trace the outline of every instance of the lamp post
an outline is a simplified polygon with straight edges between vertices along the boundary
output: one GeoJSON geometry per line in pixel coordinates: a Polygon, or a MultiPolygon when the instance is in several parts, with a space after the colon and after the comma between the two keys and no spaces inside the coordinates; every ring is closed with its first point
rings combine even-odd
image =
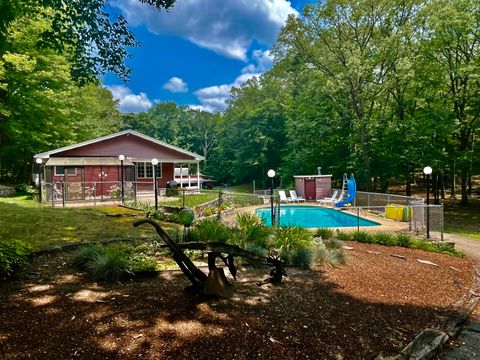
{"type": "Polygon", "coordinates": [[[39,197],[38,199],[39,203],[42,203],[42,182],[43,164],[43,160],[40,158],[36,158],[36,162],[39,166],[40,170],[39,171],[39,197]]]}
{"type": "Polygon", "coordinates": [[[273,169],[269,169],[267,173],[268,177],[271,178],[271,187],[270,191],[271,199],[271,225],[274,226],[275,224],[274,206],[273,193],[273,180],[275,176],[275,172],[273,169]]]}
{"type": "Polygon", "coordinates": [[[154,158],[151,161],[151,162],[153,166],[153,173],[154,187],[155,205],[155,209],[157,212],[158,208],[158,190],[156,176],[156,166],[158,163],[158,159],[154,158]]]}
{"type": "Polygon", "coordinates": [[[120,159],[121,165],[121,170],[120,168],[121,174],[121,196],[122,204],[124,204],[125,203],[124,198],[124,164],[125,156],[122,154],[118,156],[119,161],[120,159]]]}
{"type": "Polygon", "coordinates": [[[426,176],[426,186],[427,214],[426,228],[427,234],[427,239],[430,238],[430,228],[429,209],[429,177],[432,172],[432,168],[430,166],[426,166],[423,170],[423,171],[426,176]]]}

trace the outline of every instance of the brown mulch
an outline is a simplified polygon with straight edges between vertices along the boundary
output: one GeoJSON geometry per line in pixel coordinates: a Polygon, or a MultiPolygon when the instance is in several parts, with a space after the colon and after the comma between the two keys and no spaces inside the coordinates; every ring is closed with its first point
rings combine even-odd
{"type": "Polygon", "coordinates": [[[418,332],[427,327],[438,327],[444,317],[454,311],[453,306],[472,286],[472,264],[470,260],[416,250],[355,243],[347,243],[351,248],[347,265],[339,267],[320,267],[314,270],[289,269],[286,281],[280,285],[257,287],[255,281],[265,278],[268,269],[243,269],[235,283],[236,293],[231,300],[207,299],[184,290],[188,283],[182,274],[176,271],[165,271],[156,277],[107,286],[89,281],[69,267],[69,254],[40,256],[35,262],[35,274],[26,279],[0,284],[0,358],[11,359],[235,359],[374,359],[378,354],[393,355],[403,348],[418,332]],[[439,267],[418,262],[417,258],[434,262],[439,267]],[[393,257],[389,254],[401,255],[407,258],[393,257]]]}

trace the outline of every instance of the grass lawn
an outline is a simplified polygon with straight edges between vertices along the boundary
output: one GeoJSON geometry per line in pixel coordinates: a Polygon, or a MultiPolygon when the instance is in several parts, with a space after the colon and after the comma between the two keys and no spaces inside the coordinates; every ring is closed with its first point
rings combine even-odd
{"type": "Polygon", "coordinates": [[[466,206],[459,206],[459,200],[454,200],[446,199],[444,204],[445,216],[445,232],[457,234],[480,239],[480,199],[470,199],[470,204],[466,206]]]}
{"type": "MultiPolygon", "coordinates": [[[[25,195],[9,198],[0,198],[0,239],[16,239],[26,241],[35,248],[68,242],[85,242],[117,237],[136,237],[145,236],[150,237],[155,236],[153,228],[145,226],[134,228],[132,224],[139,212],[119,207],[71,208],[54,208],[43,205],[39,205],[25,195]]],[[[171,226],[171,223],[164,226],[171,226]]]]}
{"type": "MultiPolygon", "coordinates": [[[[202,191],[201,194],[193,194],[189,195],[188,192],[185,196],[185,207],[194,207],[204,203],[209,202],[213,200],[218,199],[218,191],[202,191]]],[[[159,201],[159,204],[170,206],[183,206],[183,195],[180,190],[180,192],[178,200],[172,201],[164,201],[166,202],[159,201]]]]}

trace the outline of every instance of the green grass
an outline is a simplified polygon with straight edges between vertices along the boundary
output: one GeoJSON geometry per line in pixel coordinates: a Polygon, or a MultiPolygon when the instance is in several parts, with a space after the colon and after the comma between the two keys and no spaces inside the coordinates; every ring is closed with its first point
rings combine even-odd
{"type": "Polygon", "coordinates": [[[480,200],[476,199],[469,199],[470,203],[466,206],[462,206],[459,204],[459,200],[445,200],[445,205],[444,209],[445,213],[445,232],[452,233],[469,237],[480,239],[480,200]]]}
{"type": "MultiPolygon", "coordinates": [[[[218,199],[218,191],[204,192],[200,194],[191,195],[185,194],[185,206],[190,208],[209,202],[213,200],[218,199]]],[[[179,191],[179,199],[174,201],[164,201],[166,202],[159,201],[159,204],[169,206],[183,206],[183,194],[179,191]]]]}
{"type": "MultiPolygon", "coordinates": [[[[44,246],[75,242],[88,242],[117,237],[136,237],[145,236],[152,237],[157,236],[153,228],[149,226],[133,227],[134,218],[128,216],[139,212],[118,207],[74,208],[54,208],[44,205],[39,205],[34,202],[23,197],[16,197],[12,198],[0,198],[0,239],[18,239],[30,244],[35,250],[44,246]],[[107,216],[122,214],[127,216],[117,217],[107,216]]],[[[161,224],[170,228],[173,224],[161,224]]]]}

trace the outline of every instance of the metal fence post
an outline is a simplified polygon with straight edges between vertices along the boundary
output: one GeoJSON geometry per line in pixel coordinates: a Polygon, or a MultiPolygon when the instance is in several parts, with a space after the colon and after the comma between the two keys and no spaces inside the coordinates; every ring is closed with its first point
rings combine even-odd
{"type": "Polygon", "coordinates": [[[359,232],[359,207],[355,208],[357,209],[357,232],[359,232]]]}
{"type": "Polygon", "coordinates": [[[54,202],[55,188],[55,184],[53,183],[51,183],[51,197],[52,207],[56,206],[55,205],[54,202]]]}
{"type": "Polygon", "coordinates": [[[62,186],[62,206],[65,207],[65,203],[66,199],[65,200],[66,194],[66,187],[64,182],[63,181],[61,182],[62,186]]]}
{"type": "Polygon", "coordinates": [[[440,225],[441,241],[445,240],[444,239],[444,207],[443,202],[440,207],[440,225]]]}

